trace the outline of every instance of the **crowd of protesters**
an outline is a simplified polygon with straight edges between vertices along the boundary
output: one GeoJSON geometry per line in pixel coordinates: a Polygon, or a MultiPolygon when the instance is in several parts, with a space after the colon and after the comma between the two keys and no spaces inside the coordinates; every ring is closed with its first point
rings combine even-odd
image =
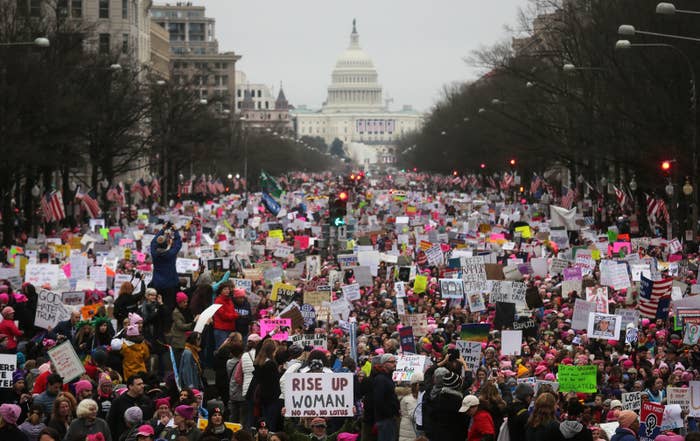
{"type": "MultiPolygon", "coordinates": [[[[566,245],[549,237],[549,205],[510,199],[510,192],[469,181],[455,189],[451,178],[416,173],[409,177],[413,187],[395,185],[390,176],[365,177],[351,186],[349,206],[343,220],[349,231],[340,243],[325,228],[337,191],[349,189],[347,181],[327,175],[286,175],[265,192],[282,186],[287,192],[275,198],[281,207],[270,207],[260,193],[179,202],[171,210],[153,205],[151,211],[101,238],[86,227],[52,233],[4,251],[4,268],[20,267],[21,260],[64,265],[72,253],[81,253],[92,262],[98,258],[97,243],[121,252],[109,282],[126,273],[131,279],[109,289],[86,289],[85,304],[98,306],[88,318],[78,309],[48,330],[34,325],[41,290],[61,291],[58,286],[14,283],[11,276],[0,282],[0,353],[16,355],[16,369],[0,391],[0,440],[59,441],[142,441],[287,440],[470,441],[635,441],[649,436],[639,432],[640,409],[623,410],[622,394],[640,391],[642,401],[667,404],[667,387],[687,388],[700,379],[700,350],[676,327],[673,300],[692,299],[691,290],[697,283],[697,255],[690,242],[678,250],[667,240],[649,236],[628,250],[680,289],[664,312],[638,320],[635,339],[595,339],[572,326],[576,299],[585,299],[585,287],[601,287],[601,260],[624,260],[622,255],[603,250],[590,274],[583,275],[579,290],[564,292],[563,271],[534,275],[531,268],[521,268],[517,277],[539,301],[516,315],[536,322],[535,333],[523,338],[519,355],[503,355],[501,330],[512,329],[514,316],[503,324],[488,290],[481,293],[485,308],[473,312],[468,299],[442,298],[439,279],[463,276],[450,255],[490,255],[504,269],[515,259],[526,266],[534,258],[560,259],[575,267],[574,249],[602,250],[594,242],[607,231],[585,223],[567,232],[566,245]],[[320,316],[291,330],[290,334],[326,333],[326,347],[303,346],[261,334],[260,320],[276,317],[290,302],[302,306],[304,293],[329,285],[333,301],[343,297],[341,286],[356,282],[354,267],[341,264],[338,256],[354,250],[375,250],[383,256],[368,283],[362,283],[360,300],[349,301],[349,317],[320,316]],[[354,402],[352,417],[286,418],[284,392],[291,373],[352,373],[354,402]],[[476,370],[470,367],[457,348],[462,324],[491,324],[476,370]],[[595,365],[597,392],[559,391],[556,387],[559,367],[595,365]],[[84,366],[84,375],[64,381],[48,352],[68,340],[84,366]],[[398,360],[407,352],[405,342],[426,359],[425,365],[405,382],[393,381],[398,360]],[[425,313],[426,327],[409,343],[399,338],[404,316],[425,313]],[[271,295],[275,281],[296,286],[285,306],[271,295]],[[255,268],[280,267],[281,280],[247,278],[255,268]],[[199,266],[185,275],[178,271],[178,258],[197,258],[199,266]],[[439,244],[443,257],[438,263],[426,257],[425,245],[439,244]],[[213,304],[220,308],[195,331],[201,315],[213,304]],[[321,255],[321,267],[310,271],[306,257],[321,255]],[[282,258],[274,250],[276,245],[287,244],[295,250],[282,258]],[[67,254],[52,244],[70,245],[91,236],[67,254]],[[272,247],[268,241],[272,230],[282,230],[282,237],[272,247]],[[224,269],[208,263],[221,257],[228,262],[224,269]],[[416,288],[416,275],[427,279],[426,288],[416,288]],[[214,249],[212,256],[202,257],[201,248],[214,249]],[[405,281],[405,292],[398,296],[398,281],[405,281]],[[529,226],[528,235],[515,232],[519,226],[529,226]],[[308,246],[298,237],[311,237],[308,246]],[[399,267],[413,267],[404,275],[399,267]],[[151,243],[140,243],[147,233],[151,243]],[[123,242],[134,230],[140,233],[123,242]]],[[[657,441],[700,441],[695,415],[700,413],[692,406],[682,411],[682,424],[655,434],[657,441]]],[[[640,307],[638,282],[626,289],[609,289],[607,312],[640,307]]],[[[613,220],[615,235],[631,235],[613,220]]]]}

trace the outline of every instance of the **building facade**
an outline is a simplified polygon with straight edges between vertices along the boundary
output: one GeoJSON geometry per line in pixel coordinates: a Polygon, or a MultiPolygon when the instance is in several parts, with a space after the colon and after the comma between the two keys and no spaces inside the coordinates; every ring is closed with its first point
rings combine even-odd
{"type": "Polygon", "coordinates": [[[169,33],[162,27],[153,21],[151,24],[151,56],[150,65],[153,73],[164,80],[170,79],[170,52],[169,33]]]}
{"type": "Polygon", "coordinates": [[[347,154],[353,159],[361,164],[380,163],[392,163],[395,159],[394,145],[401,137],[419,129],[422,123],[422,114],[405,105],[401,111],[391,111],[384,103],[383,93],[373,61],[361,47],[355,21],[353,25],[349,46],[338,59],[331,75],[331,82],[327,92],[327,99],[320,110],[310,111],[305,108],[296,109],[292,111],[296,122],[295,127],[297,137],[308,136],[321,136],[329,146],[336,138],[343,141],[347,154]]]}
{"type": "Polygon", "coordinates": [[[220,53],[218,42],[215,37],[215,19],[205,16],[205,7],[193,5],[189,2],[181,2],[173,4],[153,5],[150,12],[154,21],[169,33],[171,80],[186,84],[192,84],[199,89],[200,98],[210,100],[216,99],[221,100],[221,110],[232,112],[235,108],[235,64],[241,57],[233,52],[220,53]]]}

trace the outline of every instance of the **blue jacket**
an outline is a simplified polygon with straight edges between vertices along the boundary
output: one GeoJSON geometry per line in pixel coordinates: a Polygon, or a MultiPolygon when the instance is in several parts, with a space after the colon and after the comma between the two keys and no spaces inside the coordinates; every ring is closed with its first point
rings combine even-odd
{"type": "Polygon", "coordinates": [[[191,388],[203,390],[203,386],[200,373],[199,372],[199,367],[196,362],[190,349],[185,349],[181,355],[180,368],[180,372],[179,372],[181,387],[184,388],[191,388]]]}
{"type": "Polygon", "coordinates": [[[163,229],[156,234],[151,243],[150,247],[154,268],[151,286],[157,290],[171,288],[179,286],[179,280],[176,268],[177,255],[180,250],[182,245],[182,241],[178,231],[174,231],[174,238],[172,246],[167,251],[159,250],[157,242],[157,239],[164,234],[163,229]]]}
{"type": "Polygon", "coordinates": [[[612,436],[610,441],[637,441],[637,437],[631,429],[624,428],[618,427],[615,431],[614,435],[612,436]]]}

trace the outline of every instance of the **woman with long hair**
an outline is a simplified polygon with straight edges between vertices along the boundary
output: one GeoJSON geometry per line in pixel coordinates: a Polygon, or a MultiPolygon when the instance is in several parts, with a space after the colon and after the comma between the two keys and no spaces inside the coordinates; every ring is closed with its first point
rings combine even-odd
{"type": "Polygon", "coordinates": [[[203,373],[202,366],[200,359],[200,334],[196,332],[192,332],[186,339],[185,347],[180,360],[180,379],[181,387],[195,389],[203,390],[202,373],[203,373]]]}
{"type": "Polygon", "coordinates": [[[401,416],[399,427],[399,441],[414,441],[418,434],[416,430],[415,411],[418,404],[418,399],[420,392],[420,390],[424,377],[422,372],[416,372],[411,376],[410,383],[410,392],[402,397],[399,400],[401,416]]]}
{"type": "Polygon", "coordinates": [[[62,392],[55,398],[52,408],[51,417],[46,426],[53,429],[59,433],[60,439],[64,439],[70,425],[74,417],[74,413],[77,406],[77,403],[72,394],[66,392],[62,392]]]}
{"type": "Polygon", "coordinates": [[[548,393],[544,393],[536,399],[533,411],[528,420],[526,427],[526,441],[538,441],[552,439],[557,439],[561,436],[559,430],[559,424],[555,416],[557,401],[554,395],[548,393]]]}
{"type": "Polygon", "coordinates": [[[129,313],[134,313],[138,312],[138,304],[143,297],[145,289],[144,283],[141,283],[141,289],[138,293],[134,293],[134,287],[131,282],[123,282],[119,289],[118,295],[114,303],[113,315],[117,322],[118,330],[122,330],[124,321],[128,317],[129,313]]]}
{"type": "Polygon", "coordinates": [[[492,383],[487,383],[482,387],[478,398],[481,406],[488,411],[492,418],[495,429],[495,438],[497,438],[504,418],[504,414],[506,406],[506,402],[502,398],[496,385],[492,383]]]}
{"type": "Polygon", "coordinates": [[[279,402],[279,398],[281,391],[279,384],[280,377],[279,368],[274,357],[277,346],[275,341],[271,339],[265,339],[262,344],[256,355],[254,365],[254,377],[253,381],[255,387],[252,391],[250,385],[248,393],[259,406],[261,416],[265,420],[272,431],[278,430],[278,424],[281,407],[279,402]]]}

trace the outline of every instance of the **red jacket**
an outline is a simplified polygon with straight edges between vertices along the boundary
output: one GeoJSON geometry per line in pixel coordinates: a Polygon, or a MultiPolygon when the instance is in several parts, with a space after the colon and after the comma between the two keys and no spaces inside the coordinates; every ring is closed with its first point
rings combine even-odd
{"type": "Polygon", "coordinates": [[[467,441],[481,441],[485,435],[495,435],[495,430],[493,420],[489,412],[480,408],[473,417],[468,433],[467,441]]]}
{"type": "Polygon", "coordinates": [[[7,336],[6,345],[6,350],[11,351],[15,350],[17,347],[17,342],[16,337],[23,335],[22,331],[18,329],[13,320],[6,319],[0,322],[0,334],[7,336]]]}
{"type": "Polygon", "coordinates": [[[235,325],[235,321],[238,316],[237,312],[236,312],[232,297],[227,297],[220,295],[215,298],[214,304],[218,304],[222,305],[215,313],[213,317],[213,328],[216,330],[220,330],[232,332],[236,330],[235,325]]]}

